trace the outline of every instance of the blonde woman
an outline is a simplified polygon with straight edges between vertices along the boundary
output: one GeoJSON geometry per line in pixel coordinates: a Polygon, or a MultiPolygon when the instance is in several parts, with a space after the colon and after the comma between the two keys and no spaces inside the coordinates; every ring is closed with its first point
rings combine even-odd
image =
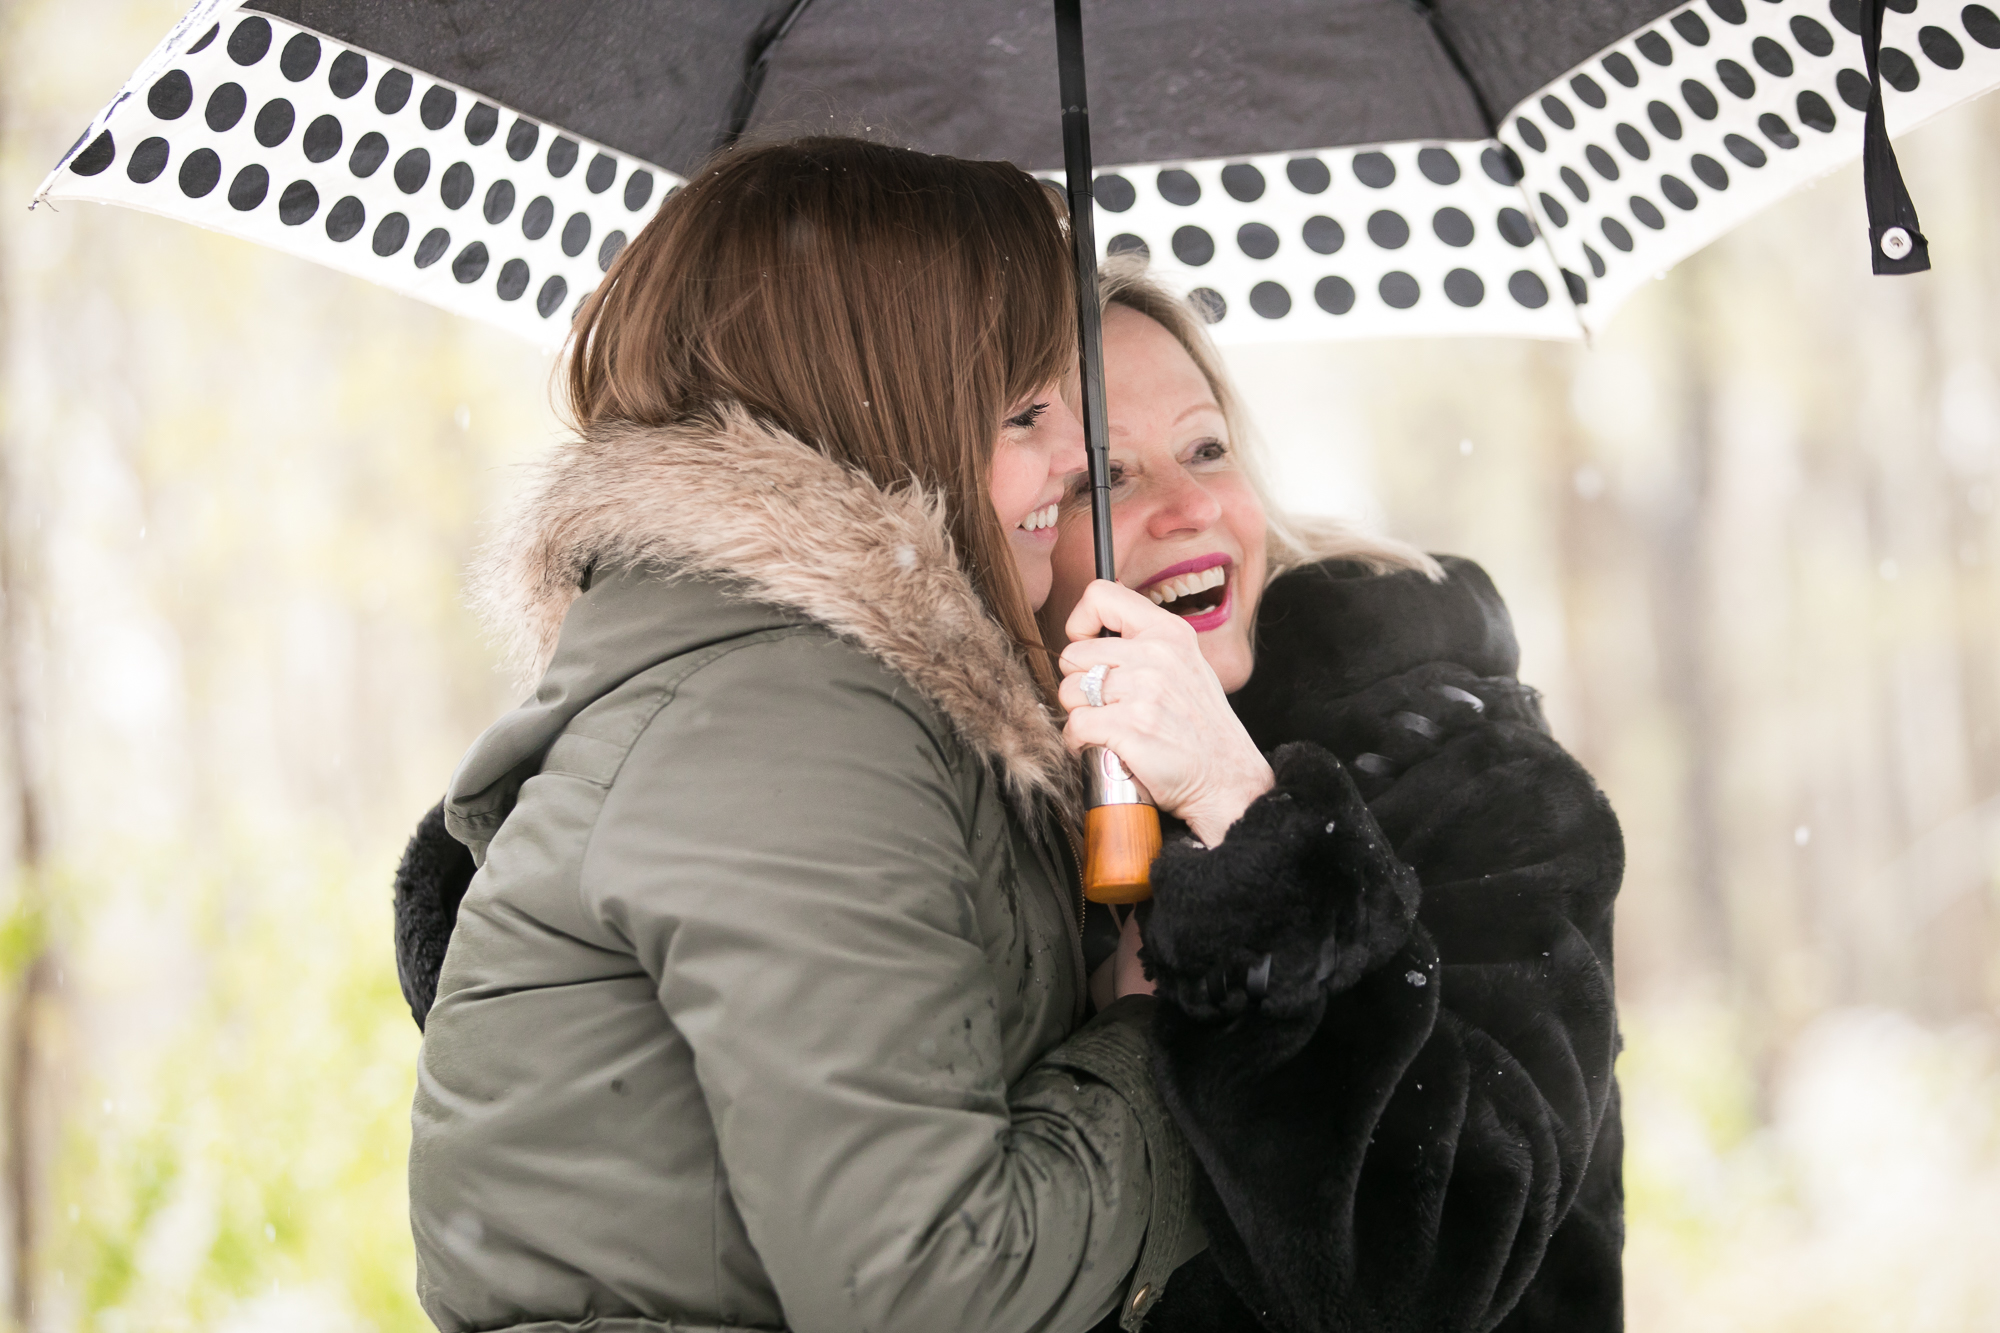
{"type": "MultiPolygon", "coordinates": [[[[1043,638],[1060,644],[1070,744],[1110,744],[1186,824],[1156,864],[1143,958],[1160,996],[1152,1040],[1159,1086],[1202,1166],[1198,1201],[1211,1249],[1179,1273],[1150,1326],[1168,1333],[1612,1330],[1621,1326],[1622,1198],[1610,917],[1623,866],[1618,823],[1588,776],[1548,736],[1535,693],[1516,680],[1517,648],[1503,603],[1480,568],[1331,523],[1288,524],[1257,475],[1245,417],[1200,324],[1184,303],[1125,258],[1107,265],[1102,286],[1118,585],[1093,582],[1089,515],[1079,496],[1065,510],[1043,638]],[[1081,681],[1095,667],[1102,707],[1087,704],[1081,681]]],[[[1096,908],[1087,948],[1103,1003],[1113,1003],[1118,929],[1096,908]]]]}

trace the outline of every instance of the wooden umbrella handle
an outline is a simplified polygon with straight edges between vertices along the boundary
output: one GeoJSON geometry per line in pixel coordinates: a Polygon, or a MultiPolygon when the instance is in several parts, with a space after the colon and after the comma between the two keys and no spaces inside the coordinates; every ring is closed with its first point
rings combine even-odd
{"type": "Polygon", "coordinates": [[[1087,900],[1117,906],[1143,901],[1151,896],[1150,868],[1162,845],[1158,812],[1149,795],[1115,753],[1101,746],[1090,746],[1083,751],[1086,785],[1085,860],[1082,884],[1087,900]]]}
{"type": "Polygon", "coordinates": [[[1127,905],[1151,898],[1150,867],[1161,846],[1161,830],[1157,808],[1149,804],[1103,805],[1086,811],[1084,893],[1089,901],[1112,905],[1127,905]]]}

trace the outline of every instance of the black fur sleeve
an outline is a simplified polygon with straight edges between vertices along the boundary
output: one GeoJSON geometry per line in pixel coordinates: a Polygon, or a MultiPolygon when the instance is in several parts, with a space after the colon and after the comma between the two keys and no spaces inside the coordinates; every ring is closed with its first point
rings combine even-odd
{"type": "Polygon", "coordinates": [[[1275,752],[1277,783],[1214,850],[1174,849],[1159,860],[1145,948],[1161,994],[1154,1055],[1163,1093],[1206,1171],[1202,1207],[1212,1249],[1176,1277],[1151,1326],[1169,1333],[1267,1328],[1281,1333],[1616,1329],[1623,1323],[1618,1272],[1622,1219],[1613,1059],[1617,1042],[1611,983],[1611,909],[1624,864],[1619,827],[1594,782],[1545,732],[1534,694],[1511,679],[1436,660],[1350,693],[1295,695],[1286,733],[1299,741],[1275,752]]]}
{"type": "Polygon", "coordinates": [[[435,996],[442,964],[461,901],[477,869],[470,851],[446,829],[442,802],[425,814],[408,842],[394,879],[394,940],[399,983],[418,1027],[422,1030],[435,996]]]}

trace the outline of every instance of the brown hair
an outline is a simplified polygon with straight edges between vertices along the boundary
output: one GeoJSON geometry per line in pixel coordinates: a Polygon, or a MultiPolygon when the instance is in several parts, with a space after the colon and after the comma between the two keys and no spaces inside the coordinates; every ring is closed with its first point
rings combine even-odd
{"type": "Polygon", "coordinates": [[[1331,558],[1354,560],[1379,573],[1406,568],[1420,570],[1434,581],[1443,579],[1443,570],[1432,557],[1408,543],[1368,533],[1343,518],[1287,516],[1274,502],[1263,472],[1256,433],[1200,317],[1189,303],[1148,274],[1145,256],[1129,253],[1108,257],[1100,267],[1099,296],[1103,306],[1122,305],[1159,323],[1180,343],[1204,376],[1223,414],[1239,470],[1244,474],[1267,516],[1267,580],[1304,563],[1331,558]]]}
{"type": "Polygon", "coordinates": [[[943,496],[959,561],[1051,700],[1055,682],[988,487],[993,450],[1005,413],[1026,395],[1075,371],[1075,322],[1068,245],[1054,195],[1010,163],[966,161],[849,138],[815,137],[724,150],[695,172],[624,251],[577,315],[568,367],[568,408],[580,431],[611,421],[653,425],[713,417],[732,402],[891,489],[914,483],[943,496]]]}

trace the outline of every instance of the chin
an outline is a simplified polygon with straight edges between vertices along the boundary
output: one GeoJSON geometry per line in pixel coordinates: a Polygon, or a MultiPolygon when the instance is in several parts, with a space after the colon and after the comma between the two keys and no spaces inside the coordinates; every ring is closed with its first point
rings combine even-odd
{"type": "Polygon", "coordinates": [[[1031,613],[1040,613],[1049,596],[1052,583],[1052,571],[1045,561],[1038,569],[1018,569],[1022,592],[1031,613]]]}
{"type": "Polygon", "coordinates": [[[1238,635],[1230,634],[1227,638],[1212,643],[1204,641],[1200,644],[1205,659],[1215,674],[1225,693],[1232,694],[1249,682],[1253,666],[1253,658],[1248,644],[1238,635]]]}

